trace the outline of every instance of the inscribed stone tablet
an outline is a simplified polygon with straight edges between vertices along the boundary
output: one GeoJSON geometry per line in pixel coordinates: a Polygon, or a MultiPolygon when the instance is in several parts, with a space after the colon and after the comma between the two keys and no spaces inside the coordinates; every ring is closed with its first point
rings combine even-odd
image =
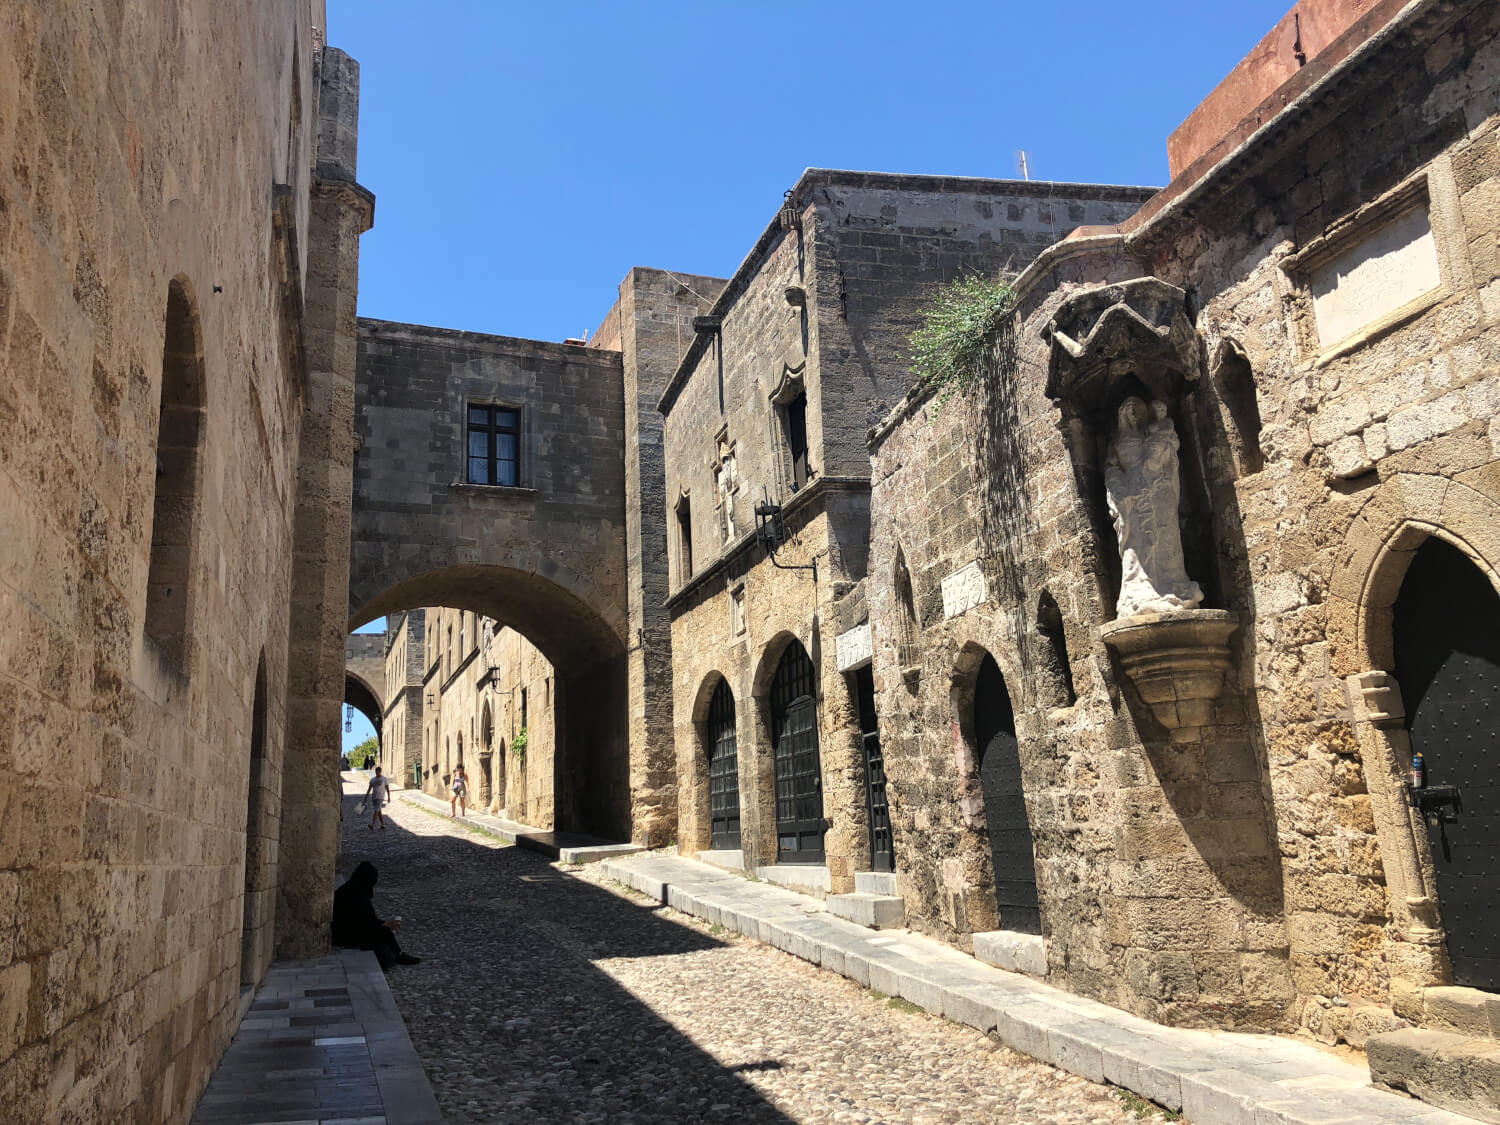
{"type": "Polygon", "coordinates": [[[1417,208],[1378,230],[1312,273],[1310,280],[1320,343],[1324,348],[1334,344],[1439,287],[1441,283],[1436,249],[1426,207],[1417,208]]]}

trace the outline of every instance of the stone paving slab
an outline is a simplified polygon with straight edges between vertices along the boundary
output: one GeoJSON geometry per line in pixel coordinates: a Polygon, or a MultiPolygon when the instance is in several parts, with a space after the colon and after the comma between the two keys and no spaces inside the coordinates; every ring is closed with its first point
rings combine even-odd
{"type": "Polygon", "coordinates": [[[1303,1041],[1276,1036],[1169,1028],[1053,987],[1031,977],[994,968],[937,941],[904,931],[872,931],[829,914],[819,901],[674,855],[647,854],[601,861],[600,873],[678,910],[737,931],[949,1019],[998,1036],[1007,1046],[1090,1080],[1110,1082],[1171,1109],[1200,1125],[1473,1125],[1473,1119],[1369,1086],[1368,1071],[1303,1041]]]}
{"type": "Polygon", "coordinates": [[[513,844],[565,863],[588,863],[614,857],[635,854],[645,850],[639,845],[609,841],[581,834],[540,829],[503,818],[475,812],[452,817],[450,802],[416,790],[405,789],[393,792],[397,798],[513,844]]]}
{"type": "Polygon", "coordinates": [[[314,961],[273,963],[194,1112],[192,1125],[442,1125],[438,1105],[373,952],[346,950],[314,961]]]}

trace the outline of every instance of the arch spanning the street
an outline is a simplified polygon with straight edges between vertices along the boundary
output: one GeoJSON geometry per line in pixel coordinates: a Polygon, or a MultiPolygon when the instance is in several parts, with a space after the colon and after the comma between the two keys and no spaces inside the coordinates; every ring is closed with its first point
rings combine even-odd
{"type": "Polygon", "coordinates": [[[618,838],[631,838],[627,583],[624,389],[620,353],[365,319],[361,322],[355,421],[361,449],[355,463],[351,537],[349,629],[401,610],[440,606],[473,611],[525,635],[553,664],[558,682],[552,700],[556,733],[554,801],[556,827],[618,838]]]}
{"type": "Polygon", "coordinates": [[[376,688],[358,674],[346,668],[344,702],[353,707],[366,717],[374,729],[377,739],[382,738],[383,708],[380,696],[376,688]]]}

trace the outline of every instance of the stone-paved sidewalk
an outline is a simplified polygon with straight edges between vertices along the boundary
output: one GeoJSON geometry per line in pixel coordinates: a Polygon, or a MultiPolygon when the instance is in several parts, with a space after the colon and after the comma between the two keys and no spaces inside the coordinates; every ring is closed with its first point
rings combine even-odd
{"type": "Polygon", "coordinates": [[[373,953],[344,951],[314,961],[273,963],[194,1113],[192,1125],[441,1125],[443,1118],[373,953]]]}
{"type": "Polygon", "coordinates": [[[668,853],[605,859],[597,872],[678,910],[748,936],[949,1019],[997,1036],[1016,1050],[1093,1081],[1120,1086],[1203,1125],[1471,1125],[1474,1120],[1370,1086],[1367,1070],[1307,1043],[1284,1037],[1167,1028],[1030,978],[993,968],[942,943],[903,931],[872,931],[830,915],[817,900],[668,853]]]}

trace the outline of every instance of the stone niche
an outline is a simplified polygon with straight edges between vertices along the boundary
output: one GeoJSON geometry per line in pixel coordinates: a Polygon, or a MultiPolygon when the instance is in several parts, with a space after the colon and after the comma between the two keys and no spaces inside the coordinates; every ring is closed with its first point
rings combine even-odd
{"type": "Polygon", "coordinates": [[[1058,407],[1079,486],[1096,535],[1101,600],[1114,619],[1102,626],[1102,638],[1157,721],[1172,732],[1206,726],[1231,664],[1230,639],[1239,622],[1226,610],[1203,608],[1204,592],[1189,573],[1179,514],[1184,487],[1180,424],[1183,400],[1201,374],[1201,347],[1180,289],[1149,276],[1081,292],[1061,304],[1042,333],[1051,348],[1046,393],[1058,407]]]}

